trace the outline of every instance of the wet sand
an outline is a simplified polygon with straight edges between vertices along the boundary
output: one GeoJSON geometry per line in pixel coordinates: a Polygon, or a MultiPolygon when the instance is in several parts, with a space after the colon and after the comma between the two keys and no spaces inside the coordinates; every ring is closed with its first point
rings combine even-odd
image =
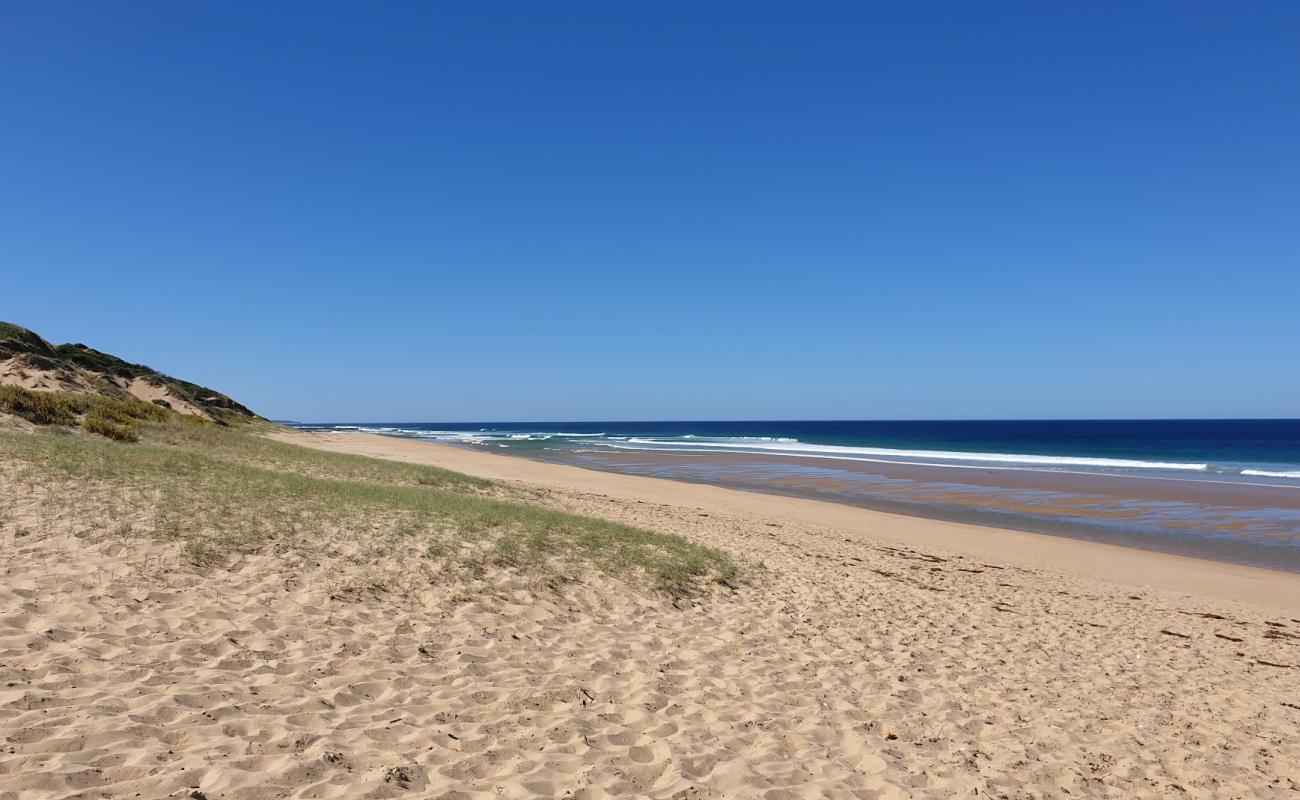
{"type": "Polygon", "coordinates": [[[641,452],[632,453],[548,450],[536,455],[539,460],[624,473],[723,486],[735,489],[838,502],[876,510],[1048,534],[1300,573],[1300,488],[1239,482],[1120,476],[1078,472],[973,467],[723,453],[693,454],[641,452]]]}
{"type": "Polygon", "coordinates": [[[1300,576],[1288,572],[1042,534],[1010,528],[979,525],[877,511],[836,502],[742,491],[711,485],[602,471],[438,443],[368,434],[291,432],[280,435],[288,441],[338,451],[433,465],[492,479],[506,480],[566,491],[598,492],[635,504],[653,503],[720,511],[743,512],[766,521],[788,521],[829,527],[899,545],[933,547],[973,558],[994,558],[1029,568],[1059,570],[1154,590],[1210,595],[1226,600],[1259,603],[1300,612],[1300,576]]]}
{"type": "MultiPolygon", "coordinates": [[[[643,451],[634,453],[587,454],[612,463],[655,463],[665,465],[680,461],[726,464],[794,465],[813,468],[833,467],[844,471],[931,483],[959,483],[994,488],[1092,494],[1124,499],[1183,502],[1251,508],[1278,508],[1300,510],[1300,488],[1244,482],[1120,476],[1080,472],[899,463],[883,461],[856,461],[835,459],[722,453],[696,454],[658,453],[643,451]]],[[[553,460],[561,461],[562,455],[553,460]]]]}

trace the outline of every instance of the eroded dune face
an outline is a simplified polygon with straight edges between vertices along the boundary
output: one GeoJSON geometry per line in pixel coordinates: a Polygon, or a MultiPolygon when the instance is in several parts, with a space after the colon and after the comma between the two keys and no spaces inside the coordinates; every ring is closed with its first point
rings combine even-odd
{"type": "Polygon", "coordinates": [[[114,387],[110,391],[120,391],[143,401],[157,404],[176,412],[211,420],[212,416],[161,380],[144,377],[129,377],[99,374],[84,370],[54,369],[43,368],[22,355],[0,361],[0,385],[15,385],[29,390],[54,392],[65,391],[105,394],[105,387],[114,387]]]}
{"type": "Polygon", "coordinates": [[[165,543],[85,532],[86,518],[42,516],[50,501],[36,486],[10,498],[3,525],[8,557],[0,593],[0,718],[0,793],[228,798],[299,797],[1063,797],[1292,797],[1300,789],[1296,651],[1300,614],[1195,593],[1137,588],[1001,558],[976,558],[910,542],[888,516],[852,509],[853,524],[817,524],[780,511],[785,498],[765,498],[757,514],[744,494],[661,483],[638,495],[646,479],[593,475],[591,484],[570,484],[579,470],[528,464],[539,503],[663,530],[744,555],[755,569],[746,583],[677,601],[636,584],[583,570],[562,586],[508,570],[375,596],[340,592],[361,567],[341,559],[252,554],[213,571],[195,571],[165,543]]]}
{"type": "Polygon", "coordinates": [[[217,391],[168,376],[141,364],[132,363],[81,344],[53,345],[34,332],[12,323],[0,322],[0,385],[11,385],[37,391],[73,391],[118,398],[128,395],[144,401],[161,405],[179,413],[217,421],[240,420],[257,417],[250,409],[217,391]]]}
{"type": "Polygon", "coordinates": [[[0,361],[0,385],[16,385],[24,388],[41,391],[94,391],[94,387],[82,376],[74,372],[58,369],[46,369],[35,365],[21,356],[15,356],[0,361]]]}
{"type": "Polygon", "coordinates": [[[131,379],[117,379],[117,384],[131,395],[141,400],[156,403],[160,401],[168,408],[179,413],[202,417],[206,419],[210,417],[205,411],[181,396],[165,384],[138,377],[131,379]]]}

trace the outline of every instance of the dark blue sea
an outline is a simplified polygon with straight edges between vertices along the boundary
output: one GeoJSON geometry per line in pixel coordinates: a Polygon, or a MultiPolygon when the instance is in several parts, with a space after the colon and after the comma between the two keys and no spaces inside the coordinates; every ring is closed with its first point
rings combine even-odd
{"type": "Polygon", "coordinates": [[[1296,420],[1117,420],[1095,421],[764,421],[412,423],[389,424],[343,423],[303,427],[364,430],[384,434],[492,446],[524,452],[553,448],[568,450],[592,448],[627,450],[761,452],[778,455],[1005,466],[1170,476],[1188,478],[1300,481],[1300,421],[1296,420]]]}
{"type": "Polygon", "coordinates": [[[520,422],[496,423],[339,423],[299,425],[316,430],[350,430],[434,441],[605,470],[726,486],[745,490],[808,497],[921,516],[982,523],[1300,572],[1300,420],[887,421],[520,422]]]}

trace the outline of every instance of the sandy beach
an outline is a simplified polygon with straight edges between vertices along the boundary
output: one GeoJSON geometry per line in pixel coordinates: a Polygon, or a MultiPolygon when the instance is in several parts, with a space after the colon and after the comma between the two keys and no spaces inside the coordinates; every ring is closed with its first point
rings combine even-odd
{"type": "Polygon", "coordinates": [[[340,598],[319,572],[269,553],[249,555],[227,569],[185,569],[169,544],[79,539],[64,522],[34,536],[21,522],[42,503],[41,490],[17,485],[0,594],[0,798],[547,797],[979,798],[1132,797],[1283,798],[1300,793],[1300,576],[1030,534],[897,516],[846,506],[586,470],[426,443],[365,435],[281,433],[280,438],[307,446],[440,466],[513,484],[543,504],[668,532],[732,552],[747,565],[744,581],[684,599],[592,571],[560,586],[502,569],[487,576],[488,592],[449,582],[406,594],[340,598]]]}
{"type": "Polygon", "coordinates": [[[1300,179],[1300,3],[1073,3],[332,3],[9,3],[0,30],[0,92],[10,107],[0,138],[0,800],[1300,800],[1300,275],[1294,207],[1300,179]]]}

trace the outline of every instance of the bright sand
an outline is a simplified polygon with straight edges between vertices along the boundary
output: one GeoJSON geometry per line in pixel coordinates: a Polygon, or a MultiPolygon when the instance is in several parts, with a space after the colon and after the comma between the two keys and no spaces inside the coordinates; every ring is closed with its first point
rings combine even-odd
{"type": "Polygon", "coordinates": [[[415,441],[350,434],[282,434],[310,446],[431,464],[537,488],[541,503],[666,531],[728,550],[752,565],[745,584],[680,602],[593,572],[557,589],[503,573],[499,591],[468,594],[453,582],[407,597],[335,601],[327,583],[289,574],[274,556],[249,558],[232,570],[204,574],[150,567],[149,552],[166,557],[166,545],[141,543],[128,564],[114,546],[36,535],[8,542],[0,599],[0,798],[145,798],[653,796],[658,797],[1296,797],[1300,786],[1300,576],[1064,539],[884,514],[846,506],[578,469],[415,441]]]}

